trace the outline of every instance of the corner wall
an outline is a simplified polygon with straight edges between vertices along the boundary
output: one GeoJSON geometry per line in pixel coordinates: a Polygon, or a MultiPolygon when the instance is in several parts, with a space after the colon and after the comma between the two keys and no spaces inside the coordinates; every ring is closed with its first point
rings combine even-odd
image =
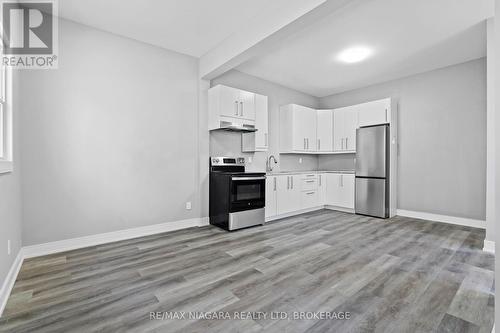
{"type": "Polygon", "coordinates": [[[21,120],[23,128],[21,142],[23,178],[23,245],[30,245],[180,220],[200,217],[198,159],[198,59],[60,19],[59,30],[59,70],[22,71],[22,92],[27,98],[23,99],[21,120]],[[192,201],[192,210],[185,210],[186,201],[192,201]]]}
{"type": "MultiPolygon", "coordinates": [[[[399,111],[398,205],[399,209],[482,220],[486,218],[486,62],[484,58],[397,80],[321,98],[320,108],[335,108],[387,97],[397,98],[399,104],[399,111]]],[[[320,156],[319,161],[320,169],[327,166],[331,168],[349,164],[345,157],[329,156],[320,156]]]]}

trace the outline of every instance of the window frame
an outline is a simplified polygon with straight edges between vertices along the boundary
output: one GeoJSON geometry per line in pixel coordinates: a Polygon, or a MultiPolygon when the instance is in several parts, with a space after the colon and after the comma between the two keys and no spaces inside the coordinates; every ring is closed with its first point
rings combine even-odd
{"type": "Polygon", "coordinates": [[[13,119],[11,99],[11,70],[8,66],[0,66],[0,126],[3,126],[0,130],[0,143],[3,149],[0,149],[0,174],[12,172],[13,170],[13,119]]]}

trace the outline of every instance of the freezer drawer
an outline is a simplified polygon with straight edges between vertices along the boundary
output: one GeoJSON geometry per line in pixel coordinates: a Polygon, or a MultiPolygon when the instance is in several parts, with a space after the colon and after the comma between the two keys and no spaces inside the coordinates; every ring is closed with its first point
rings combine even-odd
{"type": "Polygon", "coordinates": [[[355,183],[355,212],[358,214],[366,215],[383,218],[387,218],[389,212],[386,179],[368,178],[356,178],[355,183]]]}

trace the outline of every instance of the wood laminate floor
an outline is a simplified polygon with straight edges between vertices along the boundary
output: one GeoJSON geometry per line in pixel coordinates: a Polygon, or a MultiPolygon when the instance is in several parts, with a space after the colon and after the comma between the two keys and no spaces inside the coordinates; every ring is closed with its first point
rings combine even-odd
{"type": "Polygon", "coordinates": [[[264,226],[229,233],[212,226],[188,229],[30,259],[24,262],[0,323],[0,331],[13,332],[177,332],[444,332],[491,332],[494,315],[494,256],[481,251],[485,231],[469,228],[399,217],[383,220],[338,212],[322,210],[278,221],[264,226]],[[206,315],[216,310],[220,317],[228,314],[234,319],[226,320],[151,319],[151,312],[173,313],[206,315]],[[293,319],[303,311],[311,315],[350,313],[350,320],[293,319]],[[279,313],[289,319],[268,318],[279,313]]]}

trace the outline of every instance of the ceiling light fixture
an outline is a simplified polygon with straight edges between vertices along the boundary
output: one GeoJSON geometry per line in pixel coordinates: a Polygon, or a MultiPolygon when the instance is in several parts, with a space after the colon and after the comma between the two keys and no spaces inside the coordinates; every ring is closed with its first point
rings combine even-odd
{"type": "Polygon", "coordinates": [[[373,54],[373,50],[367,47],[359,46],[355,47],[352,47],[344,50],[338,54],[337,59],[342,62],[349,63],[354,63],[362,61],[366,59],[373,54]]]}

